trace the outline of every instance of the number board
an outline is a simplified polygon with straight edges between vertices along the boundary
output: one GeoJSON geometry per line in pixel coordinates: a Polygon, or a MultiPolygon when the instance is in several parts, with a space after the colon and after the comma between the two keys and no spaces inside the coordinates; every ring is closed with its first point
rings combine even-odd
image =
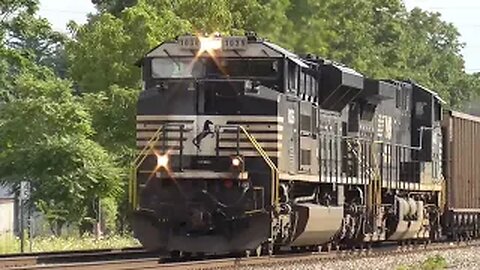
{"type": "Polygon", "coordinates": [[[182,49],[191,50],[196,50],[200,49],[200,40],[195,36],[181,36],[177,38],[178,43],[182,49]]]}
{"type": "Polygon", "coordinates": [[[226,37],[222,38],[222,49],[225,50],[244,50],[246,49],[248,44],[247,37],[237,36],[234,36],[230,37],[226,37]]]}
{"type": "MultiPolygon", "coordinates": [[[[222,50],[245,50],[248,44],[247,37],[237,36],[230,37],[222,37],[222,50]]],[[[191,50],[198,50],[201,46],[201,42],[199,38],[195,36],[181,36],[176,40],[182,49],[191,50]]]]}

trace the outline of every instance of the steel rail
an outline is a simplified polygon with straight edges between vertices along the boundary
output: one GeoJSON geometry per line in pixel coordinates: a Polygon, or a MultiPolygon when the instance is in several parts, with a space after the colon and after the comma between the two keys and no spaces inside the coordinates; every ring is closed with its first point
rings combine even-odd
{"type": "Polygon", "coordinates": [[[369,249],[343,250],[339,250],[327,252],[313,252],[291,253],[269,256],[214,259],[173,262],[167,259],[154,258],[94,261],[90,262],[24,266],[9,268],[19,270],[46,269],[50,270],[55,269],[65,269],[74,270],[78,269],[95,270],[99,269],[104,270],[120,270],[143,269],[178,269],[182,270],[207,269],[235,269],[247,267],[258,267],[288,265],[300,263],[316,263],[324,261],[341,260],[353,260],[363,258],[372,258],[413,253],[449,250],[476,247],[480,247],[480,241],[475,240],[468,242],[440,242],[428,244],[409,245],[399,246],[395,244],[386,244],[369,249]]]}
{"type": "Polygon", "coordinates": [[[158,258],[158,253],[148,252],[141,248],[126,248],[124,249],[108,249],[86,250],[81,250],[57,252],[51,252],[15,254],[4,254],[0,255],[0,269],[8,269],[16,267],[22,267],[33,266],[43,264],[76,263],[98,260],[105,258],[110,258],[110,260],[121,259],[146,258],[154,256],[158,258]]]}

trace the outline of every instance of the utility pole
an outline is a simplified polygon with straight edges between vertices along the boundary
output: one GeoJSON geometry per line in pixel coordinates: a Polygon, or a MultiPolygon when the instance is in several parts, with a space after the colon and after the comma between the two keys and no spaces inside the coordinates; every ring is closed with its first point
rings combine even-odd
{"type": "Polygon", "coordinates": [[[23,253],[24,253],[24,246],[25,242],[24,235],[24,200],[22,196],[20,196],[19,201],[20,219],[20,252],[23,253]]]}
{"type": "Polygon", "coordinates": [[[28,211],[28,222],[29,240],[29,252],[31,253],[33,249],[33,230],[34,230],[32,214],[32,209],[31,204],[29,204],[28,211]]]}
{"type": "Polygon", "coordinates": [[[29,182],[23,180],[20,184],[19,204],[20,218],[20,252],[23,253],[25,252],[25,203],[28,198],[30,194],[30,187],[29,182]]]}
{"type": "Polygon", "coordinates": [[[101,213],[102,209],[100,196],[95,199],[94,209],[95,208],[96,215],[95,220],[96,218],[96,222],[94,226],[95,233],[96,239],[99,239],[102,235],[102,224],[101,219],[102,221],[102,215],[101,213]]]}

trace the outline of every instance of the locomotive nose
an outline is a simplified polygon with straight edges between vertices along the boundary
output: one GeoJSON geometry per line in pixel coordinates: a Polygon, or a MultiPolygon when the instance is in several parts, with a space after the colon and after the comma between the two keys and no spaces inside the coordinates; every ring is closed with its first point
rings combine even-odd
{"type": "Polygon", "coordinates": [[[199,82],[198,87],[198,114],[217,114],[221,115],[230,114],[239,114],[242,107],[242,97],[245,93],[245,88],[251,87],[251,83],[249,83],[245,80],[215,79],[206,79],[199,82]]]}

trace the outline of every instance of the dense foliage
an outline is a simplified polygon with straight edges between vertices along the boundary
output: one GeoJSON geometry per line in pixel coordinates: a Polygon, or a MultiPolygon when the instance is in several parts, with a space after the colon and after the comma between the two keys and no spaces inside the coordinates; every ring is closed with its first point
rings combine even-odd
{"type": "Polygon", "coordinates": [[[86,91],[95,91],[113,84],[128,87],[138,85],[140,73],[132,64],[150,48],[165,40],[186,32],[217,31],[233,34],[251,30],[298,53],[313,53],[349,65],[369,76],[380,78],[412,79],[437,91],[454,107],[461,107],[464,101],[479,93],[478,78],[465,73],[458,30],[451,24],[442,21],[440,14],[414,9],[408,12],[400,0],[250,0],[193,1],[187,0],[154,1],[150,0],[96,0],[100,13],[84,26],[75,28],[76,36],[69,49],[71,60],[71,76],[82,85],[86,91]]]}
{"type": "Polygon", "coordinates": [[[114,157],[95,140],[94,117],[82,97],[74,95],[72,81],[61,78],[66,75],[66,59],[63,45],[66,37],[51,30],[49,23],[44,19],[40,19],[35,15],[38,7],[38,0],[8,0],[0,3],[0,37],[2,41],[0,45],[0,162],[0,184],[6,184],[16,189],[21,181],[30,181],[32,189],[30,202],[44,213],[54,231],[58,232],[65,223],[83,223],[92,211],[91,207],[99,198],[116,196],[121,193],[121,181],[122,173],[114,157]]]}
{"type": "Polygon", "coordinates": [[[90,16],[86,25],[70,24],[71,37],[52,31],[47,21],[36,16],[39,0],[7,0],[0,3],[0,136],[0,183],[16,186],[22,180],[32,181],[33,191],[31,201],[44,213],[54,226],[85,221],[84,217],[95,217],[91,202],[100,198],[109,202],[107,207],[113,211],[112,201],[121,206],[124,200],[125,169],[131,159],[134,146],[135,103],[140,87],[140,70],[134,64],[148,50],[159,43],[185,33],[218,31],[227,34],[242,34],[247,30],[254,30],[261,36],[299,53],[311,53],[349,65],[369,76],[377,78],[413,79],[440,93],[452,107],[459,108],[467,101],[480,94],[480,75],[465,73],[458,30],[452,25],[441,20],[440,14],[427,12],[417,9],[407,11],[400,0],[189,0],[92,0],[99,12],[90,16]]]}
{"type": "MultiPolygon", "coordinates": [[[[97,238],[91,235],[85,234],[80,236],[75,236],[67,235],[60,237],[50,237],[40,236],[33,238],[26,239],[26,247],[31,247],[31,249],[27,248],[27,252],[41,253],[48,252],[58,252],[70,250],[78,251],[82,250],[103,249],[122,249],[132,247],[139,247],[140,245],[137,240],[130,236],[122,236],[114,235],[103,238],[97,238]]],[[[0,254],[16,254],[20,249],[20,239],[3,233],[0,237],[0,254]]]]}

